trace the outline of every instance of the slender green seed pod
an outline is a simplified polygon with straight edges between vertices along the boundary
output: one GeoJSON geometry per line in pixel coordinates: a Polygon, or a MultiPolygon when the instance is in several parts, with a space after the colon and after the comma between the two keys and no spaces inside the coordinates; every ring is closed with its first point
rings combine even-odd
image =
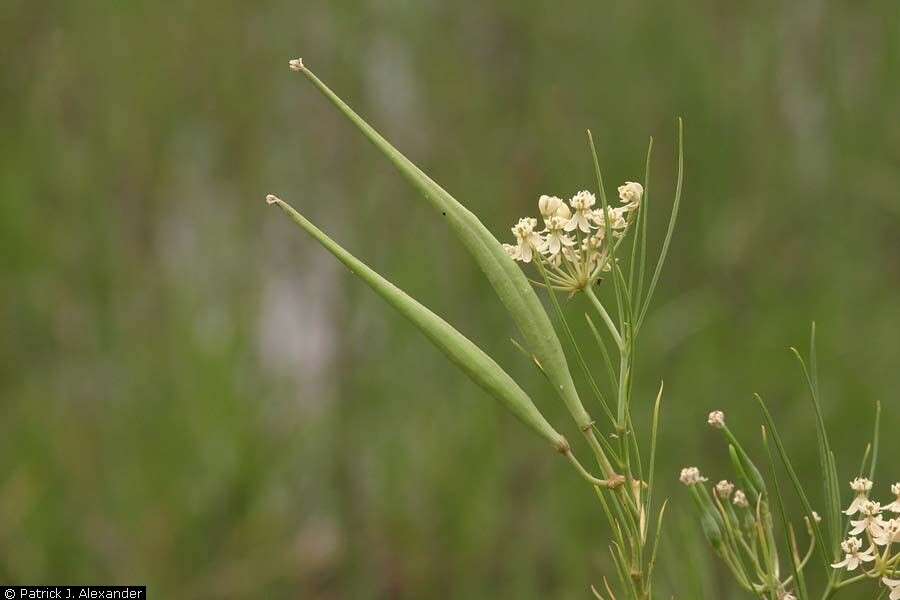
{"type": "Polygon", "coordinates": [[[278,205],[304,230],[399,312],[420,329],[428,339],[477,384],[502,403],[517,417],[535,432],[552,444],[555,449],[562,453],[568,453],[569,445],[565,438],[552,427],[538,410],[530,398],[500,366],[476,345],[440,317],[388,281],[340,246],[289,205],[275,196],[269,195],[266,202],[278,205]]]}
{"type": "Polygon", "coordinates": [[[467,209],[401,153],[354,111],[307,68],[300,58],[290,61],[291,69],[300,72],[384,154],[415,189],[419,191],[435,210],[447,219],[451,228],[478,264],[523,335],[528,349],[534,356],[581,429],[586,432],[593,423],[579,397],[569,370],[562,346],[547,314],[534,290],[522,271],[506,253],[499,242],[472,212],[467,209]]]}

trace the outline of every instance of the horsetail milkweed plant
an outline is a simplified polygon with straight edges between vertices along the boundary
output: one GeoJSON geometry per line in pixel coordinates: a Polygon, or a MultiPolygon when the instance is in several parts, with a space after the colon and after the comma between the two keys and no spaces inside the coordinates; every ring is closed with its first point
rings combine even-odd
{"type": "MultiPolygon", "coordinates": [[[[477,217],[403,155],[321,81],[298,58],[290,61],[290,69],[304,75],[395,167],[448,224],[488,280],[520,332],[523,342],[513,342],[549,381],[582,433],[596,467],[576,457],[574,446],[547,421],[525,390],[495,361],[459,331],[341,247],[285,201],[271,194],[266,201],[281,208],[304,230],[405,317],[466,374],[565,458],[594,491],[612,532],[609,548],[616,577],[590,589],[597,598],[646,600],[654,596],[653,577],[666,503],[654,502],[654,471],[662,390],[660,385],[646,433],[638,434],[631,413],[636,342],[665,262],[679,210],[683,178],[682,121],[677,121],[677,177],[667,230],[651,269],[648,263],[647,235],[651,138],[645,161],[643,183],[627,182],[618,187],[616,204],[608,201],[592,135],[586,134],[594,169],[596,191],[580,190],[566,202],[558,196],[540,195],[537,204],[538,217],[522,217],[511,229],[514,244],[500,243],[477,217]],[[557,295],[584,295],[593,314],[583,314],[602,355],[607,394],[579,348],[557,295]],[[603,418],[597,421],[587,409],[576,388],[562,344],[537,292],[546,294],[603,418]],[[612,300],[604,304],[594,290],[602,284],[610,287],[612,300]]],[[[763,599],[808,598],[802,572],[817,545],[831,573],[824,598],[850,583],[865,578],[883,578],[893,600],[900,598],[900,582],[888,577],[900,558],[890,553],[891,543],[900,542],[900,519],[883,520],[884,511],[900,512],[900,483],[891,488],[899,499],[885,508],[867,500],[867,480],[856,480],[854,490],[863,490],[845,514],[859,514],[862,520],[852,520],[851,536],[865,533],[871,545],[865,550],[856,536],[840,543],[833,525],[831,551],[820,534],[820,517],[810,509],[763,403],[768,429],[806,507],[810,549],[801,557],[793,529],[787,530],[792,570],[786,577],[780,572],[769,494],[762,475],[727,427],[722,412],[711,413],[708,423],[725,433],[740,489],[723,479],[710,494],[698,469],[686,467],[680,475],[700,509],[702,530],[743,588],[763,599]],[[838,568],[852,571],[862,564],[872,566],[861,575],[841,580],[838,568]],[[836,547],[840,546],[847,555],[839,562],[836,547]]],[[[833,518],[838,494],[833,460],[821,420],[814,374],[810,379],[818,420],[820,449],[833,518]]],[[[877,444],[870,464],[874,470],[877,444]]]]}

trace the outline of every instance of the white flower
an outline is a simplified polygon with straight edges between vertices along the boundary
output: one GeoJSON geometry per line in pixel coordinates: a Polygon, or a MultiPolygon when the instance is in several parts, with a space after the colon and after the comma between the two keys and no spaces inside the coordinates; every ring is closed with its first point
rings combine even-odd
{"type": "Polygon", "coordinates": [[[810,520],[810,516],[804,516],[803,518],[807,528],[807,529],[811,536],[813,533],[813,529],[812,522],[821,523],[822,519],[820,515],[815,511],[811,511],[811,515],[812,521],[810,520]]]}
{"type": "Polygon", "coordinates": [[[870,546],[867,550],[860,552],[862,547],[862,543],[860,539],[855,537],[851,537],[841,542],[841,547],[845,554],[844,560],[831,565],[834,569],[845,567],[847,571],[852,571],[856,569],[861,562],[869,562],[874,560],[874,546],[870,546]]]}
{"type": "Polygon", "coordinates": [[[784,591],[780,591],[779,593],[778,591],[778,600],[797,600],[795,596],[792,593],[784,591]]]}
{"type": "Polygon", "coordinates": [[[740,490],[736,490],[734,493],[733,502],[735,505],[741,508],[745,508],[749,507],[749,503],[747,498],[744,492],[740,490]]]}
{"type": "MultiPolygon", "coordinates": [[[[562,266],[563,258],[570,263],[579,263],[581,260],[580,256],[577,250],[569,246],[562,246],[561,250],[562,251],[554,255],[548,254],[548,260],[551,265],[558,268],[562,266]]],[[[568,240],[568,236],[562,236],[562,240],[568,240]]]]}
{"type": "Polygon", "coordinates": [[[713,427],[719,429],[724,428],[725,424],[725,416],[723,412],[719,410],[715,410],[717,411],[710,412],[708,416],[708,424],[713,427]]]}
{"type": "Polygon", "coordinates": [[[900,482],[894,483],[891,487],[891,491],[897,498],[891,503],[884,507],[884,510],[891,511],[891,512],[900,513],[900,482]]]}
{"type": "Polygon", "coordinates": [[[891,590],[889,600],[900,600],[900,580],[896,580],[885,577],[882,577],[882,582],[891,590]]]}
{"type": "Polygon", "coordinates": [[[567,248],[575,245],[575,241],[565,234],[566,220],[558,216],[553,216],[545,221],[546,227],[544,231],[546,237],[543,249],[551,258],[555,258],[561,251],[564,247],[567,248]]]}
{"type": "Polygon", "coordinates": [[[539,210],[541,214],[545,219],[555,215],[560,206],[564,205],[563,200],[555,196],[542,195],[539,199],[538,204],[539,210]]]}
{"type": "Polygon", "coordinates": [[[602,248],[604,236],[602,234],[602,230],[598,230],[589,236],[583,236],[581,247],[582,251],[587,252],[599,252],[602,248]]]}
{"type": "Polygon", "coordinates": [[[618,192],[620,200],[625,204],[629,205],[636,208],[640,203],[644,190],[641,184],[634,182],[624,182],[626,183],[618,187],[618,192]]]}
{"type": "Polygon", "coordinates": [[[881,507],[879,503],[867,500],[863,500],[859,512],[863,518],[858,520],[851,520],[850,523],[853,526],[849,533],[851,535],[857,535],[867,530],[874,536],[880,535],[884,522],[881,517],[881,507]]]}
{"type": "Polygon", "coordinates": [[[873,484],[870,480],[863,478],[855,478],[850,484],[851,489],[856,492],[856,495],[848,508],[843,512],[847,515],[851,515],[857,513],[860,509],[862,503],[868,499],[868,492],[871,491],[873,484]]]}
{"type": "Polygon", "coordinates": [[[536,219],[532,218],[521,218],[516,225],[510,229],[516,238],[517,244],[517,260],[527,263],[531,261],[535,250],[539,250],[543,247],[544,242],[540,235],[535,230],[537,223],[536,219]]]}
{"type": "Polygon", "coordinates": [[[571,198],[569,203],[574,210],[573,215],[565,227],[565,231],[572,231],[577,228],[586,233],[591,232],[591,225],[589,217],[591,212],[591,208],[595,203],[595,196],[591,193],[587,191],[580,191],[571,198]]]}
{"type": "Polygon", "coordinates": [[[521,254],[517,245],[508,244],[503,242],[502,246],[504,251],[514,260],[520,260],[521,254]]]}
{"type": "Polygon", "coordinates": [[[724,500],[729,498],[734,490],[734,484],[726,480],[721,480],[716,484],[715,489],[716,494],[722,499],[724,500]]]}
{"type": "Polygon", "coordinates": [[[304,68],[303,62],[301,58],[297,58],[289,61],[289,66],[291,70],[296,71],[302,71],[304,68]]]}
{"type": "Polygon", "coordinates": [[[688,486],[707,481],[707,478],[701,476],[699,469],[695,467],[686,467],[681,470],[679,478],[680,482],[688,486]]]}
{"type": "MultiPolygon", "coordinates": [[[[609,225],[612,230],[620,230],[625,228],[627,224],[625,217],[629,210],[628,206],[615,208],[607,207],[606,213],[601,209],[596,209],[591,211],[590,215],[590,219],[595,223],[598,228],[606,229],[606,220],[604,214],[609,215],[609,225]]],[[[614,234],[618,232],[614,231],[614,234]]]]}
{"type": "Polygon", "coordinates": [[[874,536],[873,540],[876,545],[885,546],[900,542],[900,518],[896,518],[885,521],[882,520],[880,532],[874,536]]]}

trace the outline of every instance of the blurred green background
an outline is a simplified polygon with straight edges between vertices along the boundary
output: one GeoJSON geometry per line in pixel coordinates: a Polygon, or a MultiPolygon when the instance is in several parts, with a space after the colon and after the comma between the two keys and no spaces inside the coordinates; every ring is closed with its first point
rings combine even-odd
{"type": "MultiPolygon", "coordinates": [[[[647,138],[655,136],[653,238],[659,240],[673,185],[673,118],[686,121],[686,183],[680,225],[643,340],[637,392],[640,422],[660,380],[667,382],[658,481],[673,501],[659,582],[681,598],[740,598],[705,547],[676,478],[679,467],[697,463],[713,480],[728,476],[722,442],[705,425],[705,413],[718,407],[757,452],[759,417],[750,393],[768,398],[806,480],[818,491],[813,421],[798,369],[786,347],[805,345],[810,321],[817,320],[823,393],[843,477],[854,475],[869,434],[874,400],[885,403],[880,489],[897,479],[900,327],[900,7],[895,0],[860,2],[485,2],[387,1],[147,2],[4,0],[0,9],[0,520],[0,581],[8,583],[147,583],[158,598],[580,598],[609,571],[606,529],[596,499],[557,457],[444,360],[426,340],[262,199],[280,193],[351,250],[479,342],[531,391],[549,418],[573,440],[578,436],[563,409],[508,341],[514,328],[482,276],[445,226],[316,91],[286,65],[296,55],[505,239],[516,217],[535,213],[538,194],[569,195],[593,183],[583,130],[593,128],[609,185],[640,177],[647,138]]],[[[566,306],[579,323],[582,298],[566,306]]]]}

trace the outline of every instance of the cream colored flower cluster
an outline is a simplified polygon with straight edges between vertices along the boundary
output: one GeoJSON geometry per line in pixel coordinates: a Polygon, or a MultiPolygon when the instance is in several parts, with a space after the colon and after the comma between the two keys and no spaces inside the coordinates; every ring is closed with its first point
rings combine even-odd
{"type": "Polygon", "coordinates": [[[511,228],[516,244],[504,244],[504,249],[515,260],[525,263],[539,261],[552,288],[575,293],[596,281],[602,272],[611,270],[608,236],[615,241],[623,237],[639,207],[644,189],[639,183],[627,182],[617,189],[622,205],[617,207],[595,208],[597,198],[589,191],[579,191],[567,203],[558,197],[542,195],[537,203],[544,227],[539,230],[537,218],[523,217],[511,228]]]}
{"type": "Polygon", "coordinates": [[[848,537],[840,544],[845,558],[831,566],[837,569],[843,568],[849,571],[853,571],[865,563],[876,563],[866,574],[872,577],[882,577],[882,581],[890,590],[890,600],[900,600],[900,579],[889,578],[885,574],[897,572],[900,561],[900,549],[894,546],[900,542],[900,482],[893,484],[890,491],[896,496],[893,501],[883,506],[878,502],[870,499],[869,495],[873,487],[873,482],[865,478],[857,478],[849,483],[856,496],[848,507],[843,513],[851,517],[848,537]],[[863,551],[864,541],[859,536],[864,536],[869,546],[863,551]],[[890,519],[888,513],[894,513],[890,519]]]}

